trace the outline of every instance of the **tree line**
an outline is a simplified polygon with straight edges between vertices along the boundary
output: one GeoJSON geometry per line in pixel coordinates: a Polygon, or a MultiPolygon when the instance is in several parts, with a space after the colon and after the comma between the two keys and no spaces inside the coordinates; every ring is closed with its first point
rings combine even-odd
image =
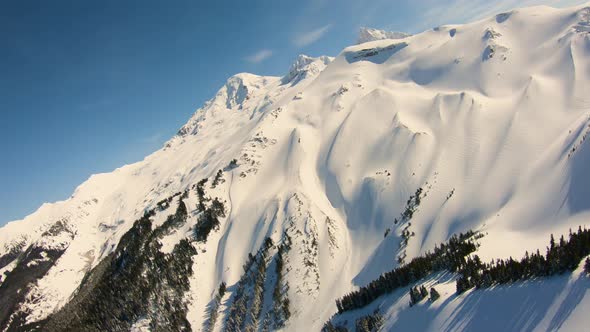
{"type": "Polygon", "coordinates": [[[235,286],[232,296],[225,325],[222,330],[231,332],[244,331],[254,331],[257,329],[262,308],[265,282],[266,278],[266,271],[268,264],[268,255],[269,251],[274,245],[272,239],[266,237],[263,245],[254,256],[250,252],[246,263],[243,265],[244,273],[235,286]]]}
{"type": "Polygon", "coordinates": [[[382,295],[390,293],[399,288],[408,286],[416,281],[425,277],[434,272],[446,269],[452,272],[457,272],[461,266],[466,265],[466,257],[477,249],[478,245],[475,241],[482,235],[473,231],[469,231],[464,234],[453,235],[448,242],[435,247],[433,251],[413,259],[407,264],[385,273],[365,286],[344,296],[336,301],[337,308],[339,313],[364,307],[382,295]]]}
{"type": "Polygon", "coordinates": [[[563,273],[567,271],[572,271],[576,269],[584,257],[590,254],[590,231],[580,226],[576,232],[570,231],[567,239],[562,235],[557,243],[552,234],[545,255],[538,250],[530,255],[527,251],[521,260],[514,260],[513,258],[493,260],[489,263],[483,263],[477,255],[468,258],[465,264],[459,271],[460,275],[456,282],[457,293],[459,294],[471,288],[487,288],[495,285],[502,284],[539,277],[545,277],[563,273]]]}
{"type": "Polygon", "coordinates": [[[206,178],[199,181],[194,187],[196,191],[198,200],[197,207],[198,211],[202,212],[198,219],[194,229],[194,236],[197,242],[206,242],[208,236],[212,230],[218,230],[220,225],[219,217],[223,218],[226,217],[224,203],[217,198],[211,199],[210,197],[206,197],[205,185],[208,179],[206,178]],[[206,203],[210,201],[211,203],[208,207],[206,203]]]}
{"type": "MultiPolygon", "coordinates": [[[[454,235],[447,243],[436,246],[434,250],[414,259],[405,265],[383,274],[377,279],[337,300],[336,303],[339,315],[344,312],[361,308],[371,303],[380,296],[411,284],[418,280],[423,278],[434,272],[446,269],[459,275],[456,281],[457,295],[473,288],[487,288],[497,285],[541,277],[546,277],[556,275],[575,270],[586,256],[584,267],[585,273],[590,274],[590,236],[590,231],[580,225],[575,233],[570,230],[567,237],[561,236],[557,242],[552,234],[544,255],[538,250],[531,254],[527,251],[522,259],[516,260],[512,258],[493,260],[489,263],[483,263],[478,255],[473,254],[479,246],[475,241],[484,235],[469,230],[466,234],[454,235]]],[[[411,305],[419,302],[429,294],[423,286],[410,288],[411,305]]],[[[323,329],[327,331],[341,331],[343,327],[334,327],[329,320],[323,329]]],[[[434,301],[440,296],[433,287],[430,292],[430,300],[434,301]]]]}

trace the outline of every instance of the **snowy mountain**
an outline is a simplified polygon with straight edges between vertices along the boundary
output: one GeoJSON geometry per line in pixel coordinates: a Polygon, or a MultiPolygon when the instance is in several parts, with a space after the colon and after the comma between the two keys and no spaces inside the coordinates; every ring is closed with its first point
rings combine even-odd
{"type": "Polygon", "coordinates": [[[372,41],[387,39],[402,39],[406,38],[411,35],[406,33],[400,32],[394,32],[375,29],[373,28],[361,27],[357,41],[358,44],[364,43],[372,41]]]}
{"type": "Polygon", "coordinates": [[[0,228],[0,331],[38,330],[137,331],[344,330],[563,330],[578,331],[588,324],[589,282],[579,261],[590,252],[584,233],[590,219],[590,150],[585,140],[590,129],[590,6],[562,9],[535,7],[520,9],[466,25],[442,26],[413,36],[362,32],[359,44],[345,48],[336,58],[300,56],[284,77],[266,77],[243,73],[233,76],[161,149],[137,163],[88,178],[67,200],[41,206],[35,213],[0,228]],[[475,261],[529,258],[538,248],[544,256],[536,268],[504,279],[494,274],[504,262],[468,271],[475,261]],[[385,290],[368,287],[409,270],[413,276],[385,290]],[[409,291],[412,286],[434,287],[440,297],[432,303],[409,291]],[[580,227],[580,236],[549,245],[550,235],[560,236],[580,227]],[[470,248],[459,257],[454,248],[470,248]]]}

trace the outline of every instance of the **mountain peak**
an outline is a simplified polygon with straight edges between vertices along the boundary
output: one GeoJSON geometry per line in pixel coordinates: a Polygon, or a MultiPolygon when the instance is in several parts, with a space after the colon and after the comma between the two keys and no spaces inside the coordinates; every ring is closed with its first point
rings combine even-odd
{"type": "Polygon", "coordinates": [[[334,58],[329,56],[311,57],[303,54],[299,54],[295,61],[291,66],[288,73],[282,78],[282,84],[288,84],[295,85],[300,81],[306,78],[314,75],[322,71],[334,58]]]}
{"type": "Polygon", "coordinates": [[[217,100],[217,97],[221,97],[219,101],[225,104],[226,108],[231,109],[241,104],[248,99],[251,94],[267,85],[268,81],[268,77],[261,76],[249,73],[240,73],[230,77],[225,84],[219,91],[214,99],[217,100]]]}
{"type": "Polygon", "coordinates": [[[213,98],[206,102],[204,106],[196,111],[186,124],[178,131],[177,136],[183,137],[192,134],[196,134],[199,123],[204,120],[209,113],[214,113],[218,110],[241,110],[243,104],[259,91],[263,89],[271,83],[276,81],[277,77],[267,76],[262,76],[249,73],[241,73],[230,76],[222,87],[221,87],[213,98]]]}
{"type": "Polygon", "coordinates": [[[365,27],[361,27],[359,31],[359,36],[357,40],[357,44],[361,44],[367,42],[378,40],[387,39],[403,39],[412,35],[402,32],[394,32],[365,27]]]}

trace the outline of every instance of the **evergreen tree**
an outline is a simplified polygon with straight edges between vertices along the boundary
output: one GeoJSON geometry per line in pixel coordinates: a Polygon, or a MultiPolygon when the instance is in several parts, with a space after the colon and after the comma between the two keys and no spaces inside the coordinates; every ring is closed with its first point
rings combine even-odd
{"type": "Polygon", "coordinates": [[[356,320],[356,332],[371,332],[379,330],[383,324],[383,318],[381,314],[377,311],[373,312],[375,313],[365,316],[361,317],[356,320]]]}
{"type": "Polygon", "coordinates": [[[420,296],[418,291],[417,291],[415,287],[414,288],[410,288],[409,294],[410,296],[410,307],[416,304],[419,300],[419,296],[420,296]]]}
{"type": "Polygon", "coordinates": [[[215,188],[220,182],[222,180],[223,172],[221,169],[219,169],[215,176],[211,186],[213,188],[215,188]]]}
{"type": "Polygon", "coordinates": [[[464,277],[459,277],[456,281],[456,293],[459,294],[460,294],[466,291],[469,287],[467,282],[464,277]]]}
{"type": "Polygon", "coordinates": [[[423,284],[420,288],[420,292],[421,298],[422,299],[427,297],[429,293],[428,292],[424,285],[423,284]]]}
{"type": "Polygon", "coordinates": [[[225,282],[221,282],[220,286],[219,284],[218,293],[220,298],[224,298],[223,297],[226,291],[227,287],[225,282]]]}
{"type": "Polygon", "coordinates": [[[429,300],[432,302],[436,301],[439,297],[440,299],[440,295],[433,286],[432,288],[431,286],[430,292],[430,296],[429,300]]]}
{"type": "Polygon", "coordinates": [[[237,159],[232,159],[234,160],[231,160],[228,166],[228,170],[229,168],[230,170],[237,167],[237,163],[238,163],[237,159]]]}

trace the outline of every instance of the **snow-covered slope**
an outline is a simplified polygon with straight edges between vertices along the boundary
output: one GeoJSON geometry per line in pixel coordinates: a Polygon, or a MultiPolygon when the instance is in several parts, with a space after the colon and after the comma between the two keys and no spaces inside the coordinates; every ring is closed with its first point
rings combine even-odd
{"type": "MultiPolygon", "coordinates": [[[[0,328],[15,330],[21,327],[54,330],[83,326],[74,317],[90,317],[85,328],[150,330],[170,324],[196,330],[230,330],[240,306],[258,309],[243,322],[258,329],[319,330],[336,312],[336,299],[447,240],[453,234],[475,229],[483,234],[477,254],[486,261],[500,257],[521,257],[524,252],[546,247],[549,234],[564,234],[590,221],[590,150],[585,142],[590,124],[590,6],[563,9],[536,7],[521,9],[466,25],[444,26],[412,36],[379,37],[344,49],[336,58],[300,56],[284,77],[265,77],[248,74],[236,74],[180,130],[163,148],[135,164],[89,178],[66,201],[43,205],[37,212],[0,228],[0,328]],[[223,213],[215,214],[220,224],[202,238],[200,224],[214,212],[213,198],[223,203],[223,213]],[[418,188],[422,188],[420,203],[409,223],[395,223],[418,188]],[[156,291],[124,286],[119,293],[105,295],[109,285],[141,285],[157,288],[156,291]],[[173,320],[156,309],[174,310],[173,320]],[[98,304],[116,303],[121,312],[98,304]],[[217,290],[223,281],[228,291],[217,290]],[[413,234],[406,242],[404,230],[413,234]],[[180,240],[190,239],[190,249],[180,240]]],[[[442,301],[434,307],[409,308],[396,292],[379,303],[387,321],[383,328],[411,328],[412,321],[421,321],[416,329],[476,329],[483,325],[474,319],[504,320],[504,313],[491,310],[495,303],[507,301],[521,312],[538,317],[513,329],[577,328],[590,322],[582,313],[590,306],[590,298],[585,296],[588,284],[578,271],[572,275],[526,285],[513,292],[510,287],[490,290],[478,295],[456,296],[447,290],[454,276],[438,275],[428,279],[441,284],[442,301]],[[527,312],[522,310],[538,291],[550,293],[527,312]],[[543,315],[552,311],[558,325],[543,315]]]]}

